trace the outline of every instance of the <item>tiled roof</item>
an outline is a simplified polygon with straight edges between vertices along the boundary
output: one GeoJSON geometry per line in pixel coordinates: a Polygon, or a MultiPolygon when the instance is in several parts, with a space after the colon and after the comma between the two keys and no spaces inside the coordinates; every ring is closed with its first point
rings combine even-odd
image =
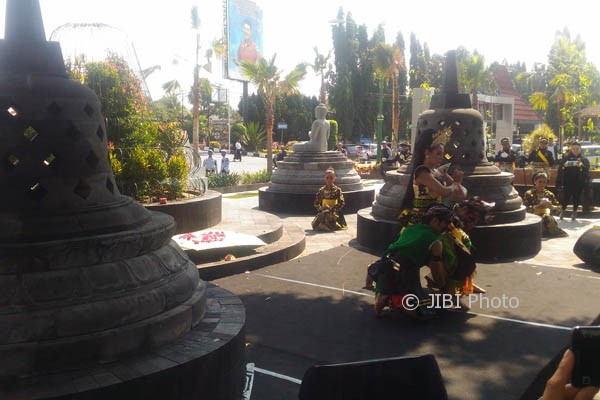
{"type": "Polygon", "coordinates": [[[580,114],[583,117],[596,117],[600,116],[600,106],[590,106],[583,109],[576,114],[580,114]]]}
{"type": "Polygon", "coordinates": [[[494,77],[499,89],[500,95],[501,96],[514,98],[514,120],[523,122],[524,121],[541,122],[543,121],[539,114],[525,101],[522,98],[515,89],[511,76],[505,66],[501,65],[497,65],[494,70],[494,77]]]}

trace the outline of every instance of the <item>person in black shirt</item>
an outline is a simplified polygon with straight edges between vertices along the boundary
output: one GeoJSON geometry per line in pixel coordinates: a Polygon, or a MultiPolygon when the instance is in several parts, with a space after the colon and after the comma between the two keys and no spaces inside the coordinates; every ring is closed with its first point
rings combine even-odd
{"type": "Polygon", "coordinates": [[[498,165],[500,169],[504,172],[513,172],[517,156],[515,152],[511,149],[510,142],[508,138],[502,138],[501,141],[502,148],[497,154],[494,160],[498,165]]]}
{"type": "Polygon", "coordinates": [[[572,142],[568,152],[561,160],[558,169],[557,186],[562,187],[563,193],[561,200],[561,205],[562,209],[560,215],[560,219],[563,219],[564,212],[571,199],[573,200],[573,207],[572,220],[576,220],[578,207],[581,201],[581,195],[585,186],[588,182],[589,177],[590,163],[588,159],[581,154],[581,145],[577,142],[572,142]]]}
{"type": "Polygon", "coordinates": [[[549,171],[553,166],[556,163],[552,154],[548,149],[548,140],[545,136],[539,139],[539,145],[537,150],[532,150],[528,157],[528,161],[533,168],[545,170],[549,176],[549,171]]]}

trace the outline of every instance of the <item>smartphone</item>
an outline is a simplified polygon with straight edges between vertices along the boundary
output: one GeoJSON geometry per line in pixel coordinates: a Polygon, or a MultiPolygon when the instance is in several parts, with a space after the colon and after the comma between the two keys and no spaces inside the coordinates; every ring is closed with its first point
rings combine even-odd
{"type": "Polygon", "coordinates": [[[579,387],[586,386],[600,386],[600,326],[578,326],[573,328],[571,348],[575,356],[575,364],[573,369],[571,382],[573,386],[579,387]]]}

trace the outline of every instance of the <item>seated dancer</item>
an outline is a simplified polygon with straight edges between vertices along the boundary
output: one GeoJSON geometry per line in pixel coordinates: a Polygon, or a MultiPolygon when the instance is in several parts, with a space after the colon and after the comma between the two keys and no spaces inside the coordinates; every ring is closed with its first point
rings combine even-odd
{"type": "Polygon", "coordinates": [[[345,204],[343,193],[340,188],[335,185],[335,179],[336,177],[334,168],[328,168],[325,173],[325,185],[319,189],[316,195],[314,205],[318,212],[312,223],[313,230],[323,231],[342,230],[347,229],[347,224],[341,211],[345,204]]]}
{"type": "Polygon", "coordinates": [[[534,187],[526,192],[523,199],[524,204],[528,212],[538,215],[542,217],[542,237],[548,238],[555,237],[565,237],[569,235],[557,225],[556,219],[552,215],[552,211],[560,209],[560,204],[554,194],[546,188],[548,180],[548,176],[545,172],[541,171],[533,175],[533,181],[534,187]]]}
{"type": "Polygon", "coordinates": [[[385,250],[383,261],[378,264],[377,271],[369,271],[376,283],[375,313],[379,316],[387,305],[391,305],[401,308],[408,314],[414,317],[430,317],[436,315],[433,310],[426,308],[428,297],[421,285],[420,274],[420,268],[425,265],[429,266],[434,280],[440,287],[444,286],[445,274],[443,270],[441,233],[448,227],[453,214],[450,209],[442,205],[433,205],[424,214],[421,223],[408,226],[401,233],[397,239],[385,250]],[[411,310],[405,309],[403,301],[414,298],[419,300],[419,306],[411,310]]]}
{"type": "Polygon", "coordinates": [[[447,173],[447,169],[438,170],[444,159],[444,147],[450,138],[452,132],[448,127],[439,131],[429,129],[422,132],[417,136],[414,152],[407,173],[412,174],[407,189],[403,202],[403,210],[398,218],[402,226],[418,223],[427,208],[433,204],[438,204],[445,200],[463,200],[466,196],[466,189],[461,184],[464,172],[458,170],[454,172],[452,177],[447,173]]]}
{"type": "MultiPolygon", "coordinates": [[[[442,236],[443,251],[442,256],[445,274],[445,286],[436,288],[445,293],[465,295],[475,293],[485,293],[484,289],[474,284],[473,279],[475,274],[476,264],[473,254],[474,248],[468,234],[479,222],[489,221],[488,213],[493,207],[495,203],[487,203],[475,197],[457,204],[454,209],[455,217],[447,230],[442,236]]],[[[427,277],[428,283],[431,288],[435,288],[433,279],[427,277]]],[[[462,305],[457,305],[461,308],[468,309],[462,305]]]]}

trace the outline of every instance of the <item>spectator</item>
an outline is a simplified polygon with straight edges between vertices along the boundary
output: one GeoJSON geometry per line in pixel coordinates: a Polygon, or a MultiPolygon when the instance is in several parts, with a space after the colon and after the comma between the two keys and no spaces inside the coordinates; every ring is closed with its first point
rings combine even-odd
{"type": "Polygon", "coordinates": [[[227,153],[226,149],[221,149],[221,151],[220,151],[222,156],[221,163],[221,168],[220,173],[223,174],[229,174],[230,171],[229,166],[229,160],[227,157],[227,153]]]}
{"type": "Polygon", "coordinates": [[[408,142],[404,141],[400,143],[399,150],[396,157],[396,161],[401,165],[404,165],[409,164],[412,156],[412,154],[410,150],[410,145],[408,142]]]}
{"type": "Polygon", "coordinates": [[[515,152],[511,148],[511,144],[509,139],[505,137],[500,140],[502,148],[496,155],[494,160],[498,165],[502,172],[513,172],[517,156],[515,152]]]}
{"type": "Polygon", "coordinates": [[[208,157],[204,160],[203,165],[205,169],[206,175],[210,175],[216,173],[218,167],[217,166],[217,162],[213,157],[213,150],[209,148],[208,153],[208,157]]]}
{"type": "Polygon", "coordinates": [[[528,161],[533,168],[538,169],[543,169],[549,177],[550,175],[550,169],[555,165],[555,160],[552,154],[548,149],[548,139],[545,137],[541,137],[539,140],[539,144],[537,149],[531,151],[528,158],[528,161]]]}
{"type": "Polygon", "coordinates": [[[284,159],[287,155],[284,144],[279,146],[279,151],[273,158],[273,165],[275,169],[277,166],[277,162],[279,161],[283,161],[284,159]]]}
{"type": "Polygon", "coordinates": [[[571,217],[572,220],[576,220],[578,207],[581,200],[581,195],[588,182],[589,178],[590,163],[588,159],[581,154],[581,145],[577,142],[573,142],[570,146],[568,153],[560,160],[558,169],[557,186],[563,189],[561,204],[562,208],[560,214],[560,219],[562,220],[567,206],[572,198],[573,202],[573,211],[571,217]]]}
{"type": "Polygon", "coordinates": [[[337,144],[336,151],[341,152],[346,158],[347,156],[347,150],[343,147],[343,143],[341,142],[340,142],[337,144]]]}
{"type": "Polygon", "coordinates": [[[239,140],[237,140],[235,144],[235,151],[234,158],[234,162],[237,160],[241,162],[242,160],[242,148],[241,144],[239,140]]]}

